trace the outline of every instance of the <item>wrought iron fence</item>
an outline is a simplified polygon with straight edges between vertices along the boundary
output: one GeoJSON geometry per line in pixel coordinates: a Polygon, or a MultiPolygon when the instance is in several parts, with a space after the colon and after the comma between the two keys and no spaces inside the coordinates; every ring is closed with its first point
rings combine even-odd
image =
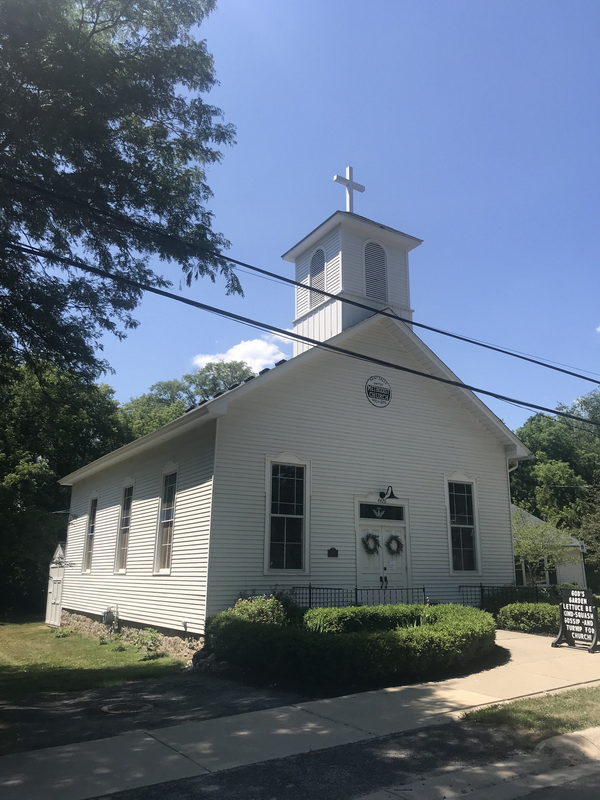
{"type": "MultiPolygon", "coordinates": [[[[310,584],[301,586],[293,586],[289,591],[292,598],[302,608],[359,606],[368,606],[403,603],[410,604],[431,602],[425,587],[396,588],[325,587],[310,584]]],[[[433,595],[435,602],[456,602],[477,607],[495,613],[504,605],[514,602],[541,602],[560,603],[560,588],[553,586],[528,586],[471,584],[458,586],[458,596],[455,589],[446,599],[437,592],[433,595]]]]}
{"type": "Polygon", "coordinates": [[[560,591],[558,587],[552,586],[534,586],[490,585],[476,584],[474,585],[460,585],[459,590],[462,604],[478,606],[483,609],[494,612],[507,604],[515,602],[543,602],[556,603],[560,602],[560,591]]]}
{"type": "Polygon", "coordinates": [[[410,604],[427,602],[426,587],[408,588],[362,588],[357,586],[353,587],[325,587],[309,585],[303,586],[296,586],[291,589],[292,598],[297,604],[304,608],[353,606],[358,605],[366,605],[370,606],[401,603],[410,604]]]}

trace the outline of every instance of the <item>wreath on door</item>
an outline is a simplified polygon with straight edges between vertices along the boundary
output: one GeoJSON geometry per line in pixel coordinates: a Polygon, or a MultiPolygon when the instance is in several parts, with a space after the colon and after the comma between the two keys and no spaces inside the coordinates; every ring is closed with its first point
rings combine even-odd
{"type": "Polygon", "coordinates": [[[401,554],[403,550],[403,543],[399,535],[390,535],[386,541],[385,544],[386,549],[390,555],[395,556],[401,554]]]}
{"type": "Polygon", "coordinates": [[[372,555],[377,553],[380,547],[380,543],[379,536],[371,533],[367,533],[361,540],[365,551],[368,555],[372,555]]]}

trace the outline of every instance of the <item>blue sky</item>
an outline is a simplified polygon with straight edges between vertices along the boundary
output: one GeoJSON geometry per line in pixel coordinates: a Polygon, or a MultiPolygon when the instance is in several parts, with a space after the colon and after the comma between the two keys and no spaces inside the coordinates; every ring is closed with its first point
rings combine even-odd
{"type": "MultiPolygon", "coordinates": [[[[411,255],[411,291],[416,320],[600,374],[599,230],[600,192],[600,46],[600,4],[583,0],[422,1],[357,0],[223,0],[199,31],[214,57],[219,85],[208,97],[237,128],[237,145],[225,149],[222,162],[209,170],[215,228],[231,240],[231,256],[293,277],[291,266],[279,256],[344,203],[344,191],[331,178],[351,163],[366,192],[356,197],[354,211],[425,240],[411,255]]],[[[106,377],[122,401],[141,393],[152,383],[191,371],[195,357],[225,354],[242,341],[252,341],[232,354],[274,356],[277,349],[292,352],[280,342],[260,342],[257,331],[151,296],[138,309],[139,328],[123,342],[106,338],[105,354],[116,373],[106,377]]],[[[552,407],[589,392],[594,385],[437,336],[420,334],[465,382],[552,407]]],[[[185,295],[287,328],[293,318],[293,288],[240,272],[245,298],[226,296],[222,282],[198,281],[185,295]]],[[[530,413],[500,402],[485,402],[514,429],[530,413]]],[[[177,268],[159,264],[155,267],[181,288],[177,268]]]]}

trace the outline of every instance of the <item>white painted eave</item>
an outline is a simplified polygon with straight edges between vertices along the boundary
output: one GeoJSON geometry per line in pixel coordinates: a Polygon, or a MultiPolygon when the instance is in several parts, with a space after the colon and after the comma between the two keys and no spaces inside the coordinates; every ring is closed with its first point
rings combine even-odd
{"type": "Polygon", "coordinates": [[[391,242],[399,243],[407,250],[411,250],[421,244],[422,240],[380,223],[350,212],[337,211],[296,244],[292,248],[282,255],[282,259],[293,263],[300,254],[313,246],[322,238],[328,234],[339,224],[365,234],[368,238],[376,233],[391,242]]]}

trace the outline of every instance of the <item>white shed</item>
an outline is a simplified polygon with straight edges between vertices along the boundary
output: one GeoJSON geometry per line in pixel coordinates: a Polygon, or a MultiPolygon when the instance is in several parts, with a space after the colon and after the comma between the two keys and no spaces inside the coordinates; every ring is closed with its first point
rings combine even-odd
{"type": "MultiPolygon", "coordinates": [[[[422,598],[461,601],[461,586],[514,583],[508,472],[530,453],[506,426],[471,392],[402,371],[302,344],[294,357],[194,409],[168,425],[66,476],[61,483],[73,486],[63,599],[65,609],[94,615],[117,605],[121,619],[178,631],[203,632],[205,618],[234,602],[241,592],[262,592],[280,588],[334,592],[349,597],[368,590],[373,596],[398,600],[422,598]]],[[[407,254],[420,240],[349,212],[337,212],[283,256],[295,262],[297,278],[295,330],[307,336],[411,370],[456,380],[455,376],[411,329],[407,254]],[[310,292],[312,286],[403,317],[405,322],[310,292]]]]}

